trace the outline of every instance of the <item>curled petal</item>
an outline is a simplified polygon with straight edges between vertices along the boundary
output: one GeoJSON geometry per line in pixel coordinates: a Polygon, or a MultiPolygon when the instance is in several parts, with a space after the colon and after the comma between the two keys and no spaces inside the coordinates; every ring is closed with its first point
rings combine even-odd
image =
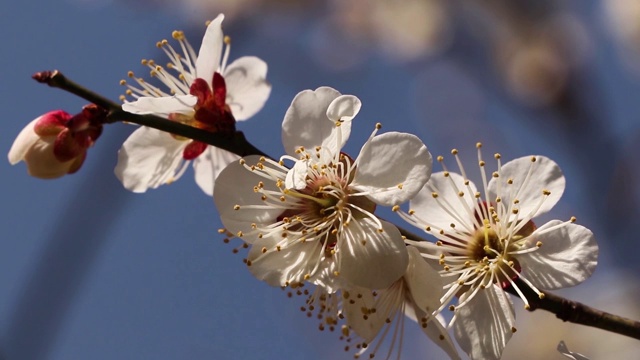
{"type": "Polygon", "coordinates": [[[14,141],[10,150],[8,154],[8,159],[11,165],[14,165],[23,160],[26,154],[31,147],[38,141],[40,137],[36,134],[34,128],[36,124],[42,117],[42,116],[32,121],[23,128],[14,141]]]}
{"type": "Polygon", "coordinates": [[[499,360],[503,350],[513,333],[515,317],[512,303],[507,294],[495,285],[491,285],[477,294],[464,306],[456,310],[458,318],[454,324],[454,333],[460,347],[469,355],[472,360],[499,360]]]}
{"type": "Polygon", "coordinates": [[[432,168],[432,156],[420,139],[413,135],[404,133],[390,132],[375,137],[364,145],[357,159],[357,170],[353,184],[361,191],[367,192],[369,198],[380,205],[391,206],[405,202],[415,195],[424,185],[430,177],[432,168]]]}
{"type": "MultiPolygon", "coordinates": [[[[252,224],[269,224],[274,223],[284,210],[270,207],[263,207],[263,202],[260,194],[253,191],[254,187],[258,185],[264,178],[246,169],[238,160],[229,164],[217,177],[213,191],[215,204],[222,222],[226,229],[236,235],[242,233],[241,239],[249,243],[254,243],[258,238],[258,234],[253,232],[252,224]]],[[[257,164],[261,156],[249,156],[244,159],[247,164],[257,164]]],[[[264,182],[264,190],[279,191],[273,182],[264,182]]],[[[263,166],[271,166],[267,164],[263,166]]]]}
{"type": "Polygon", "coordinates": [[[377,222],[370,218],[353,219],[348,226],[343,227],[343,233],[338,235],[337,252],[340,276],[353,285],[371,289],[383,289],[389,286],[403,275],[407,267],[408,261],[408,254],[399,230],[392,224],[381,220],[382,229],[377,222]]]}
{"type": "Polygon", "coordinates": [[[236,120],[241,121],[245,120],[251,117],[261,110],[270,95],[271,90],[271,86],[266,79],[267,71],[267,64],[262,60],[256,57],[241,57],[227,66],[224,75],[226,81],[227,91],[226,102],[229,106],[236,120]]]}
{"type": "Polygon", "coordinates": [[[203,78],[209,85],[211,88],[214,73],[218,70],[221,62],[221,58],[223,43],[223,34],[221,26],[224,16],[223,14],[219,14],[208,26],[204,36],[202,42],[195,64],[196,78],[203,78]]]}
{"type": "Polygon", "coordinates": [[[343,123],[338,129],[333,122],[327,121],[327,110],[332,101],[341,95],[339,92],[329,87],[320,87],[314,91],[310,90],[304,90],[296,95],[286,113],[282,125],[282,140],[286,153],[292,156],[297,156],[296,149],[303,147],[311,151],[318,146],[327,146],[332,154],[336,154],[346,142],[349,136],[351,127],[350,122],[343,123]]]}
{"type": "Polygon", "coordinates": [[[287,173],[285,181],[285,187],[288,189],[304,189],[307,185],[307,181],[308,169],[309,165],[307,160],[298,160],[295,164],[287,173]]]}
{"type": "Polygon", "coordinates": [[[444,291],[443,288],[444,284],[442,278],[439,274],[437,269],[434,268],[423,259],[419,252],[415,247],[409,246],[407,248],[409,260],[406,272],[404,278],[406,284],[410,291],[412,299],[418,310],[429,314],[436,310],[440,305],[440,298],[444,291]]]}
{"type": "MultiPolygon", "coordinates": [[[[26,164],[29,175],[39,178],[46,179],[51,179],[60,177],[69,173],[74,166],[74,159],[67,161],[59,161],[54,154],[54,150],[55,137],[44,137],[37,140],[28,150],[23,159],[26,164]]],[[[78,156],[84,156],[84,152],[78,156]]]]}
{"type": "Polygon", "coordinates": [[[541,156],[525,156],[508,162],[501,167],[498,178],[492,178],[488,185],[488,201],[494,202],[497,196],[501,196],[503,204],[511,204],[518,199],[520,219],[524,216],[532,218],[549,211],[560,199],[565,189],[565,178],[559,166],[547,157],[541,156]],[[543,195],[543,191],[548,191],[550,195],[543,195]],[[538,207],[544,196],[546,197],[539,208],[538,207]],[[509,180],[514,182],[508,185],[509,180]]]}
{"type": "Polygon", "coordinates": [[[155,114],[167,116],[170,114],[175,113],[187,114],[194,112],[193,108],[197,102],[197,97],[190,95],[179,95],[181,96],[161,97],[139,97],[136,101],[124,103],[122,107],[123,110],[131,113],[143,115],[144,114],[155,114]]]}
{"type": "Polygon", "coordinates": [[[463,228],[473,226],[473,222],[477,200],[474,196],[477,190],[474,184],[470,180],[467,188],[465,180],[462,176],[456,173],[449,173],[449,176],[444,176],[444,172],[433,173],[427,184],[410,200],[410,209],[415,211],[415,216],[426,221],[425,226],[429,226],[440,229],[448,229],[453,222],[459,228],[463,228]],[[465,195],[459,196],[461,191],[465,195]],[[457,214],[455,217],[450,214],[457,214]],[[434,193],[437,193],[436,197],[434,197],[434,193]]]}
{"type": "Polygon", "coordinates": [[[570,223],[559,226],[563,221],[553,220],[538,228],[527,240],[527,247],[535,247],[539,241],[542,245],[535,251],[517,255],[517,259],[522,267],[522,274],[537,287],[549,290],[573,286],[587,279],[593,272],[597,264],[598,247],[593,234],[590,230],[582,226],[570,223]]]}
{"type": "Polygon", "coordinates": [[[357,115],[360,110],[362,104],[360,100],[356,96],[350,95],[341,95],[332,101],[327,109],[326,115],[329,120],[335,123],[336,122],[350,121],[357,115]]]}
{"type": "Polygon", "coordinates": [[[193,161],[193,166],[195,174],[195,180],[198,185],[207,195],[212,196],[213,194],[215,181],[218,176],[226,166],[240,159],[239,155],[209,145],[204,152],[193,161]]]}
{"type": "Polygon", "coordinates": [[[164,184],[172,182],[178,179],[182,172],[183,159],[182,154],[189,141],[175,139],[172,135],[152,128],[140,127],[130,135],[118,152],[118,162],[114,171],[116,176],[123,184],[126,189],[138,193],[144,192],[148,189],[154,189],[164,184]]]}

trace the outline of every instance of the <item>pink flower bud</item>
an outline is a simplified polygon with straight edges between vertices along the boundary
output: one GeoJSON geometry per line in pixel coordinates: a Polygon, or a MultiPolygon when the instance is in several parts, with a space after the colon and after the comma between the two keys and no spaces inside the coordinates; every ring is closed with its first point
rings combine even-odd
{"type": "Polygon", "coordinates": [[[44,179],[52,179],[76,172],[80,168],[86,157],[86,151],[100,135],[105,112],[94,105],[86,105],[82,112],[74,116],[62,110],[52,111],[41,116],[32,121],[20,132],[9,151],[8,159],[13,166],[22,160],[26,163],[29,175],[44,179]]]}

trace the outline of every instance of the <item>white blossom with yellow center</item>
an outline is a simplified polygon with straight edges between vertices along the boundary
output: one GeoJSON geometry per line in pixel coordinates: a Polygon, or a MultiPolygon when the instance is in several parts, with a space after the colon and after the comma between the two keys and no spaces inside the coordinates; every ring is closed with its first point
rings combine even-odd
{"type": "Polygon", "coordinates": [[[437,157],[445,171],[434,174],[419,194],[411,200],[409,212],[399,212],[402,218],[438,238],[436,243],[408,241],[412,245],[419,247],[424,257],[438,263],[442,267],[441,274],[447,281],[446,292],[442,299],[442,309],[458,296],[458,304],[448,307],[455,312],[451,323],[460,346],[474,359],[499,359],[504,347],[514,331],[515,318],[512,302],[503,289],[512,288],[525,303],[525,308],[529,307],[528,299],[515,281],[528,287],[539,297],[544,297],[543,291],[576,285],[590,276],[597,263],[598,248],[591,230],[574,223],[575,217],[568,221],[553,220],[539,227],[534,224],[533,218],[550,210],[560,198],[565,188],[565,179],[558,165],[544,156],[522,157],[503,164],[500,155],[496,153],[497,169],[488,181],[484,161],[478,144],[478,160],[482,181],[481,192],[468,178],[458,156],[458,150],[453,150],[460,173],[449,172],[441,157],[437,157]]]}
{"type": "Polygon", "coordinates": [[[393,225],[374,216],[376,205],[391,206],[403,203],[415,195],[428,179],[431,172],[431,157],[425,145],[414,135],[392,132],[376,136],[378,125],[355,160],[340,151],[350,134],[351,121],[360,110],[361,104],[357,97],[341,94],[332,88],[322,87],[314,91],[306,90],[296,96],[286,114],[282,128],[283,144],[288,154],[278,162],[261,157],[248,157],[225,168],[216,181],[214,200],[226,230],[252,245],[247,260],[250,271],[258,278],[274,286],[285,286],[308,281],[324,267],[320,264],[335,262],[333,276],[340,277],[343,283],[370,289],[385,288],[402,276],[407,266],[408,255],[399,230],[393,225]],[[285,161],[294,161],[292,169],[284,166],[285,161]]]}

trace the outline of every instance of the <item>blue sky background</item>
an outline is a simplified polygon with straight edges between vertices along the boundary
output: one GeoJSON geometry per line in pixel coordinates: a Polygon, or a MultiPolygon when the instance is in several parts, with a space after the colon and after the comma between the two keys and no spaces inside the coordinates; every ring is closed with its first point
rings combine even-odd
{"type": "MultiPolygon", "coordinates": [[[[317,331],[317,322],[299,311],[303,298],[288,298],[285,292],[255,280],[244,267],[241,254],[231,254],[236,243],[224,244],[217,230],[221,226],[211,199],[200,193],[189,170],[180,181],[142,195],[126,192],[113,174],[118,148],[134,128],[121,124],[108,125],[79,173],[52,182],[27,177],[23,163],[14,167],[1,162],[0,273],[0,359],[312,359],[351,358],[335,335],[317,331]]],[[[386,131],[406,131],[418,134],[436,156],[456,147],[474,165],[475,141],[484,141],[487,155],[501,152],[504,160],[535,153],[545,155],[560,163],[569,183],[562,202],[546,219],[576,217],[595,232],[601,248],[601,264],[593,278],[574,291],[562,292],[592,305],[611,304],[607,310],[638,317],[638,305],[615,307],[618,295],[634,304],[638,294],[637,230],[640,173],[637,169],[640,134],[638,77],[623,69],[609,35],[603,25],[598,2],[590,1],[572,9],[586,24],[594,47],[591,61],[580,71],[579,102],[596,125],[584,125],[578,115],[569,126],[563,125],[563,114],[547,109],[532,109],[509,98],[491,75],[480,71],[485,65],[478,52],[458,43],[442,55],[404,63],[393,62],[373,50],[359,66],[342,72],[323,67],[311,45],[316,36],[309,25],[317,22],[316,9],[293,13],[266,12],[260,16],[225,20],[225,33],[232,36],[231,59],[253,54],[267,60],[273,91],[263,111],[239,127],[256,146],[274,156],[281,154],[280,121],[297,91],[326,85],[357,96],[364,102],[346,151],[356,154],[376,122],[382,122],[386,131]]],[[[181,28],[196,48],[199,44],[205,21],[218,13],[196,15],[203,20],[193,25],[170,9],[114,2],[88,3],[77,1],[18,1],[4,4],[0,17],[3,48],[0,60],[0,105],[5,113],[0,148],[7,152],[22,127],[42,113],[59,108],[75,114],[86,102],[67,93],[41,85],[29,78],[35,71],[59,69],[70,78],[114,100],[123,92],[118,83],[130,69],[143,74],[140,58],[163,60],[153,44],[181,28]]],[[[414,331],[406,332],[404,356],[409,359],[431,350],[427,341],[414,331]]],[[[526,330],[528,318],[539,314],[520,314],[519,325],[526,330]]],[[[628,342],[618,346],[640,352],[638,344],[628,342]]],[[[426,358],[443,358],[436,350],[426,358]]],[[[464,24],[455,27],[464,34],[464,24]]]]}

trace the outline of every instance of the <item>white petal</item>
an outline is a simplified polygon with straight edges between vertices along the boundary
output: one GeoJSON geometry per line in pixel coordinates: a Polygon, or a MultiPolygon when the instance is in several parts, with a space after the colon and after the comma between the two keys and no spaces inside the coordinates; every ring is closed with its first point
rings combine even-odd
{"type": "Polygon", "coordinates": [[[35,124],[39,121],[42,116],[40,116],[26,125],[21,131],[16,138],[13,143],[8,154],[8,159],[11,165],[14,165],[23,160],[27,152],[35,143],[40,137],[36,134],[34,130],[35,124]]]}
{"type": "Polygon", "coordinates": [[[173,136],[168,133],[146,127],[140,127],[130,135],[118,152],[118,162],[114,171],[116,176],[123,184],[125,188],[134,192],[141,193],[167,183],[173,182],[179,178],[181,166],[183,162],[182,154],[189,141],[176,140],[173,136]]]}
{"type": "Polygon", "coordinates": [[[207,195],[212,196],[213,194],[215,180],[222,170],[229,164],[240,159],[239,155],[209,145],[206,150],[193,161],[193,165],[195,174],[195,180],[198,185],[207,195]]]}
{"type": "Polygon", "coordinates": [[[194,111],[193,107],[196,105],[197,99],[195,96],[189,95],[179,95],[181,96],[161,97],[139,97],[136,101],[124,103],[122,107],[123,110],[131,113],[143,115],[144,114],[148,114],[167,115],[171,113],[181,113],[186,114],[194,111]]]}
{"type": "Polygon", "coordinates": [[[304,189],[307,185],[306,180],[308,172],[309,165],[307,160],[298,160],[295,164],[288,172],[285,181],[285,187],[288,189],[304,189]]]}
{"type": "Polygon", "coordinates": [[[245,120],[251,117],[261,110],[270,95],[271,89],[271,85],[266,81],[267,69],[267,64],[262,60],[256,57],[241,57],[226,67],[224,77],[226,83],[227,91],[226,102],[230,107],[235,119],[239,121],[245,120]]]}
{"type": "Polygon", "coordinates": [[[531,218],[547,212],[556,204],[561,197],[565,188],[565,179],[559,166],[547,157],[535,155],[536,161],[532,163],[531,156],[525,156],[511,161],[503,165],[498,178],[492,178],[488,185],[489,197],[488,201],[494,202],[497,196],[501,196],[503,204],[511,204],[515,199],[519,200],[519,209],[520,219],[524,216],[531,218]],[[543,196],[543,190],[548,190],[550,193],[536,212],[536,210],[543,196]],[[510,178],[514,181],[512,185],[506,184],[510,178]],[[525,180],[532,168],[528,180],[525,180]]]}
{"type": "MultiPolygon", "coordinates": [[[[226,229],[234,234],[241,232],[245,234],[241,239],[251,244],[257,240],[257,234],[252,233],[252,224],[272,224],[283,210],[271,208],[246,208],[253,205],[261,206],[265,204],[259,193],[254,192],[253,188],[264,178],[248,170],[238,161],[230,164],[219,174],[215,182],[214,193],[214,201],[222,222],[226,229]],[[240,205],[240,210],[235,210],[235,205],[240,205]]],[[[249,166],[256,164],[261,157],[256,155],[243,158],[249,166]]],[[[279,191],[273,181],[264,181],[265,190],[279,191]]]]}
{"type": "Polygon", "coordinates": [[[364,309],[368,309],[377,308],[375,304],[376,302],[372,294],[372,291],[364,288],[354,287],[354,288],[343,291],[343,298],[348,292],[348,301],[343,301],[343,312],[345,316],[347,325],[353,329],[353,331],[367,343],[371,343],[375,338],[385,324],[388,314],[383,314],[380,312],[371,313],[367,312],[365,317],[364,309]]]}
{"type": "Polygon", "coordinates": [[[426,221],[425,226],[430,226],[439,229],[450,229],[450,224],[455,224],[457,229],[463,229],[472,225],[475,214],[475,208],[478,202],[474,195],[477,190],[473,182],[469,181],[468,187],[464,184],[465,180],[462,176],[456,173],[449,173],[448,177],[444,176],[444,172],[433,173],[427,184],[410,200],[410,209],[414,210],[416,217],[426,221]],[[460,191],[464,192],[464,197],[459,196],[460,191]],[[436,199],[433,195],[434,191],[438,194],[436,199]]]}
{"type": "Polygon", "coordinates": [[[565,341],[560,341],[557,347],[558,352],[559,352],[566,357],[573,360],[590,360],[587,357],[579,353],[574,352],[570,351],[564,342],[565,341]]]}
{"type": "Polygon", "coordinates": [[[371,191],[369,198],[380,205],[391,206],[405,202],[415,195],[424,185],[431,175],[432,163],[431,155],[420,139],[413,135],[404,133],[390,132],[375,137],[364,145],[357,159],[357,170],[353,184],[363,191],[371,191]]]}
{"type": "MultiPolygon", "coordinates": [[[[446,328],[443,324],[444,319],[439,314],[438,317],[434,317],[427,322],[426,328],[419,324],[420,327],[427,337],[438,346],[453,360],[458,360],[460,357],[454,343],[448,333],[446,328]]],[[[413,314],[407,314],[408,316],[413,318],[415,320],[424,318],[428,314],[419,310],[415,311],[415,308],[411,307],[407,307],[407,312],[412,311],[416,312],[413,314]]]]}
{"type": "Polygon", "coordinates": [[[380,220],[383,232],[379,232],[379,225],[370,218],[352,219],[350,224],[342,228],[343,233],[338,235],[337,252],[340,276],[344,277],[346,281],[354,285],[370,289],[383,289],[389,286],[403,275],[407,267],[408,261],[408,254],[400,233],[393,224],[380,220]]]}
{"type": "Polygon", "coordinates": [[[340,290],[344,288],[345,284],[341,277],[335,275],[335,271],[337,270],[337,265],[333,258],[324,258],[321,262],[318,268],[315,273],[306,281],[320,287],[327,293],[333,294],[340,290]]]}
{"type": "Polygon", "coordinates": [[[204,80],[212,87],[213,74],[219,69],[221,61],[223,42],[223,33],[221,28],[221,24],[224,18],[224,14],[219,14],[208,26],[201,44],[195,66],[196,72],[196,77],[204,80]]]}
{"type": "Polygon", "coordinates": [[[593,234],[588,228],[575,224],[568,224],[550,231],[545,230],[562,223],[558,220],[552,220],[536,230],[527,241],[527,247],[534,247],[537,242],[541,242],[542,246],[533,252],[517,255],[517,259],[522,267],[522,274],[537,287],[549,290],[573,286],[587,279],[593,272],[597,264],[598,247],[593,234]]]}
{"type": "Polygon", "coordinates": [[[331,153],[336,154],[346,142],[349,136],[351,128],[350,122],[345,122],[338,129],[332,121],[327,121],[326,111],[333,100],[340,96],[339,92],[329,87],[320,87],[314,91],[306,90],[298,93],[292,102],[285,115],[282,126],[282,141],[287,154],[298,157],[295,150],[302,146],[312,152],[316,146],[328,146],[331,153]],[[341,139],[338,143],[338,132],[340,132],[341,139]]]}
{"type": "Polygon", "coordinates": [[[513,333],[515,317],[512,303],[507,294],[501,289],[493,285],[481,291],[468,303],[456,311],[459,317],[454,324],[454,332],[459,345],[468,354],[472,360],[499,360],[503,350],[513,333]]]}
{"type": "Polygon", "coordinates": [[[440,307],[440,298],[443,293],[443,281],[437,270],[430,266],[422,257],[419,252],[415,247],[409,246],[407,249],[409,257],[409,261],[404,279],[409,290],[414,303],[419,310],[429,314],[440,307]]]}
{"type": "Polygon", "coordinates": [[[328,120],[334,123],[338,121],[350,121],[357,115],[361,108],[361,102],[356,96],[350,95],[341,95],[332,101],[329,106],[326,113],[328,120]]]}
{"type": "Polygon", "coordinates": [[[283,239],[276,236],[257,240],[252,246],[247,257],[251,262],[248,267],[251,273],[257,278],[266,282],[272,286],[284,286],[291,283],[303,282],[306,275],[311,276],[318,268],[318,262],[322,255],[322,246],[317,242],[297,242],[291,245],[281,247],[281,250],[275,250],[275,245],[283,239]],[[263,253],[263,249],[267,249],[267,253],[263,253]]]}
{"type": "Polygon", "coordinates": [[[29,149],[26,153],[23,160],[26,164],[29,175],[43,179],[51,179],[60,177],[66,175],[74,163],[75,159],[64,162],[60,162],[55,156],[53,150],[56,139],[56,136],[47,136],[38,139],[29,149]]]}

